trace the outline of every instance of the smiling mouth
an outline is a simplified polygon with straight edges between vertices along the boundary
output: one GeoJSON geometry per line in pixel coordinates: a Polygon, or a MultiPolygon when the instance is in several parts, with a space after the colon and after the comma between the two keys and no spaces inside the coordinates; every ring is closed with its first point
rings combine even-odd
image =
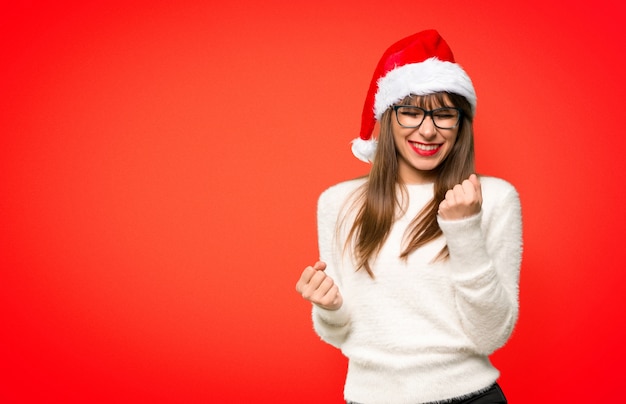
{"type": "Polygon", "coordinates": [[[431,156],[437,153],[437,151],[441,148],[441,144],[424,144],[416,142],[413,142],[409,141],[410,146],[411,146],[416,153],[422,156],[431,156]]]}

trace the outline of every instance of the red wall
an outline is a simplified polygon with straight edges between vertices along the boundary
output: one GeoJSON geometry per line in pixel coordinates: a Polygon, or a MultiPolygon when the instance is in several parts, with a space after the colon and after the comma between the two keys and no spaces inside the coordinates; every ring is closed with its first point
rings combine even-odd
{"type": "Polygon", "coordinates": [[[617,0],[563,6],[535,0],[514,3],[492,1],[470,2],[344,1],[288,2],[269,0],[241,3],[186,0],[174,2],[59,2],[22,1],[3,5],[0,14],[0,370],[0,401],[9,403],[160,402],[256,402],[340,403],[346,363],[341,354],[318,340],[311,328],[308,303],[300,300],[293,287],[302,268],[317,259],[315,209],[317,195],[330,184],[366,173],[368,166],[351,157],[349,141],[357,136],[363,99],[377,60],[389,43],[419,30],[434,27],[442,33],[475,83],[479,97],[476,127],[479,171],[513,181],[521,193],[526,234],[521,283],[521,317],[512,340],[492,358],[503,373],[501,381],[512,403],[584,403],[610,401],[618,396],[624,359],[624,198],[624,90],[624,8],[617,0]]]}

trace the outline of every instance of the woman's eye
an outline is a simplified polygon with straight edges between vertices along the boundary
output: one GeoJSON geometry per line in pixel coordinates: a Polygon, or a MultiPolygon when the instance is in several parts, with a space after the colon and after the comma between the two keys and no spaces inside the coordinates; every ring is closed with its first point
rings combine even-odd
{"type": "Polygon", "coordinates": [[[423,115],[424,114],[420,111],[403,111],[402,114],[409,117],[419,117],[423,115]]]}

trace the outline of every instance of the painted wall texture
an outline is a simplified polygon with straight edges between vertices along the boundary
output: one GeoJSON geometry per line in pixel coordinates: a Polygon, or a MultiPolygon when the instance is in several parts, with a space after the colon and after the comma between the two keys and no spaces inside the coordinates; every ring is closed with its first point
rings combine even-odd
{"type": "Polygon", "coordinates": [[[521,279],[521,316],[511,341],[492,357],[511,403],[585,403],[610,401],[618,396],[625,353],[624,307],[625,152],[624,6],[618,1],[552,3],[534,0],[512,3],[498,1],[464,2],[285,1],[212,2],[185,0],[177,1],[44,2],[28,1],[3,5],[0,14],[0,214],[0,401],[10,403],[159,402],[166,403],[341,402],[346,363],[340,352],[321,342],[311,328],[309,306],[294,290],[300,271],[317,259],[315,213],[317,196],[331,184],[367,173],[368,166],[351,156],[350,141],[358,135],[362,105],[375,63],[389,44],[425,28],[438,28],[473,81],[478,94],[476,141],[479,172],[509,179],[519,190],[523,205],[525,245],[521,279]]]}

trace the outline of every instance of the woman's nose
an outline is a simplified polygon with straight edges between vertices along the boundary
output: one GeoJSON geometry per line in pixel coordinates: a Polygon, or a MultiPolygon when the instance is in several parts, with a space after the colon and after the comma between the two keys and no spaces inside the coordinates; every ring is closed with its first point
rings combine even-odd
{"type": "Polygon", "coordinates": [[[430,138],[435,136],[437,131],[437,129],[431,116],[426,116],[421,124],[419,128],[419,133],[425,138],[430,138]]]}

